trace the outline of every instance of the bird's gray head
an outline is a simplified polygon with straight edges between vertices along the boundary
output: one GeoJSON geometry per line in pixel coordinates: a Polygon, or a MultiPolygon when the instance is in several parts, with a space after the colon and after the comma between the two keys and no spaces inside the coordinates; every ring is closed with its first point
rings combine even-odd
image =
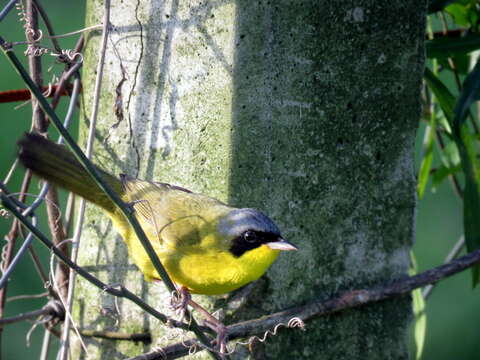
{"type": "Polygon", "coordinates": [[[249,208],[235,209],[230,212],[220,220],[217,226],[217,231],[223,236],[232,240],[231,246],[229,250],[234,256],[239,257],[248,251],[259,247],[265,245],[277,250],[295,250],[298,248],[284,240],[281,236],[280,231],[274,222],[264,214],[257,210],[249,208]]]}

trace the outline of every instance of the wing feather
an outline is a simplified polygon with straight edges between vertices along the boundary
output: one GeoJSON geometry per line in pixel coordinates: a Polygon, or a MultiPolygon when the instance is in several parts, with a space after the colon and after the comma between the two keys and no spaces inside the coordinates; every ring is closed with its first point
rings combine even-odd
{"type": "Polygon", "coordinates": [[[183,188],[163,183],[157,183],[130,178],[126,176],[121,176],[121,180],[125,190],[124,201],[131,203],[137,214],[137,218],[150,240],[158,239],[160,246],[182,252],[197,251],[199,246],[204,245],[201,240],[208,239],[215,242],[215,228],[218,217],[231,209],[216,199],[193,193],[183,188]]]}

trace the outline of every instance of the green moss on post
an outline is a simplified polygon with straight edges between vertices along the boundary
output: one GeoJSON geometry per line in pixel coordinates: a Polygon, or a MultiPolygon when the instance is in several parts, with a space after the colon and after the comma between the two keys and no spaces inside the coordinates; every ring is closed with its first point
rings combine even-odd
{"type": "MultiPolygon", "coordinates": [[[[424,2],[362,0],[355,2],[333,1],[152,1],[114,3],[112,9],[112,40],[109,45],[94,160],[110,171],[177,184],[240,206],[256,207],[271,215],[284,230],[284,237],[301,247],[298,253],[283,254],[264,279],[256,285],[248,302],[234,313],[227,309],[227,320],[250,318],[318,297],[327,297],[340,290],[363,287],[407,274],[408,256],[414,233],[415,179],[413,169],[413,142],[420,111],[419,94],[423,65],[424,2]],[[126,75],[121,87],[122,117],[113,108],[122,79],[122,65],[126,75]]],[[[410,317],[410,298],[401,298],[319,319],[307,324],[307,332],[284,331],[256,349],[253,357],[331,359],[408,359],[404,336],[410,317]]],[[[157,308],[168,313],[168,297],[161,284],[145,284],[139,271],[128,263],[125,245],[97,209],[89,206],[79,261],[108,283],[122,283],[157,308]]],[[[154,347],[178,340],[164,335],[172,333],[125,300],[118,301],[79,280],[75,313],[78,325],[90,329],[129,332],[152,331],[154,347]]],[[[147,345],[103,340],[87,340],[92,359],[132,356],[149,350],[147,345]]],[[[91,35],[87,43],[84,81],[85,109],[90,109],[97,57],[98,35],[91,35]]],[[[101,23],[103,2],[89,1],[86,25],[101,23]]],[[[224,302],[203,296],[196,298],[208,307],[224,302]]],[[[84,121],[82,135],[89,122],[84,121]]]]}

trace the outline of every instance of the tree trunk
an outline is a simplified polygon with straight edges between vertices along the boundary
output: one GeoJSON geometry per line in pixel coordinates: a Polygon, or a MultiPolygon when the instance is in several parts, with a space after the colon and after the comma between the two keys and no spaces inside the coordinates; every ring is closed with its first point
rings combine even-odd
{"type": "MultiPolygon", "coordinates": [[[[426,4],[422,1],[283,1],[168,1],[152,0],[140,2],[113,2],[111,15],[112,29],[108,49],[94,161],[110,171],[176,184],[238,206],[258,208],[271,216],[283,230],[284,237],[299,246],[299,252],[283,254],[264,277],[253,286],[247,300],[227,304],[223,313],[227,322],[259,316],[318,297],[326,298],[338,291],[372,285],[406,275],[414,233],[415,181],[413,162],[413,148],[420,107],[420,83],[424,65],[423,46],[426,4]]],[[[410,298],[404,297],[308,322],[306,332],[285,329],[265,343],[254,347],[254,358],[371,359],[408,359],[405,337],[410,317],[410,298]]],[[[145,283],[140,272],[128,261],[126,247],[98,209],[89,206],[79,262],[108,283],[121,283],[161,311],[168,314],[168,295],[162,284],[145,283]]],[[[180,340],[178,336],[126,300],[116,300],[78,279],[75,318],[81,328],[130,332],[151,331],[155,347],[180,340]]],[[[151,348],[141,343],[86,340],[92,358],[119,358],[141,354],[151,348]]],[[[85,108],[90,109],[100,37],[92,34],[88,39],[85,60],[84,88],[85,108]]],[[[103,1],[90,1],[87,10],[87,26],[102,22],[103,1]]],[[[198,296],[197,300],[209,308],[225,305],[225,298],[198,296]]],[[[239,346],[238,357],[247,357],[247,349],[239,346]]],[[[89,122],[86,116],[81,131],[84,135],[89,122]]]]}

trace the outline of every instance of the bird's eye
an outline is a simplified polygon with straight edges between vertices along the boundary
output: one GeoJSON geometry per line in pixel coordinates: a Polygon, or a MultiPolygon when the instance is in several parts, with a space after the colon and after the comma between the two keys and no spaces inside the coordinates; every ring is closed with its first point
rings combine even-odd
{"type": "Polygon", "coordinates": [[[250,242],[255,242],[256,240],[256,236],[254,232],[252,231],[247,231],[246,233],[245,231],[244,237],[245,241],[250,242]]]}

